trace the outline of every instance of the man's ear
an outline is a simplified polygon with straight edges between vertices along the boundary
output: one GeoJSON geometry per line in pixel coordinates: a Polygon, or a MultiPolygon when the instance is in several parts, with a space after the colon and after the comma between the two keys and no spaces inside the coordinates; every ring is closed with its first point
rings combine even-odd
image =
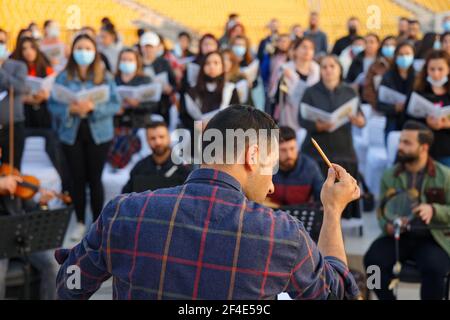
{"type": "Polygon", "coordinates": [[[259,160],[259,148],[257,144],[253,144],[248,147],[245,154],[245,165],[247,169],[251,171],[255,171],[257,166],[258,166],[259,160]]]}

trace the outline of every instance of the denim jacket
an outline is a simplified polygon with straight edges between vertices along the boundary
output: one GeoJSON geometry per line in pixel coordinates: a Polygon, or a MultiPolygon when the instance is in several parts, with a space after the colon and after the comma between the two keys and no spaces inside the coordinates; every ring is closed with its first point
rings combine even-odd
{"type": "MultiPolygon", "coordinates": [[[[109,85],[110,89],[110,98],[108,102],[104,103],[96,104],[94,110],[86,118],[88,122],[92,137],[96,144],[100,144],[112,140],[114,132],[113,127],[113,116],[119,110],[120,106],[116,91],[116,86],[113,78],[108,72],[105,76],[104,83],[109,85]]],[[[53,116],[55,122],[54,124],[58,133],[60,141],[69,145],[73,145],[76,139],[81,120],[78,115],[74,115],[69,112],[69,105],[56,101],[51,94],[49,101],[49,109],[53,116]]],[[[90,89],[96,85],[90,80],[83,82],[77,78],[68,81],[66,71],[62,71],[56,78],[55,83],[63,86],[72,91],[78,91],[84,89],[90,89]]]]}

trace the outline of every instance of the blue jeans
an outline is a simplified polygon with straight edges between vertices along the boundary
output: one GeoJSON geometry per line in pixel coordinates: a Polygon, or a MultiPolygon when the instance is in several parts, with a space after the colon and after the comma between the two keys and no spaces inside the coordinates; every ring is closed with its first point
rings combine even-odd
{"type": "MultiPolygon", "coordinates": [[[[54,250],[48,250],[46,251],[33,253],[29,257],[31,264],[39,271],[41,279],[40,288],[40,298],[43,300],[56,300],[56,276],[59,269],[59,266],[54,257],[54,250]]],[[[9,264],[9,259],[0,259],[0,300],[5,299],[6,284],[5,282],[9,264]]]]}
{"type": "Polygon", "coordinates": [[[450,157],[444,157],[440,158],[437,158],[436,161],[437,161],[444,165],[448,167],[450,167],[450,157]]]}

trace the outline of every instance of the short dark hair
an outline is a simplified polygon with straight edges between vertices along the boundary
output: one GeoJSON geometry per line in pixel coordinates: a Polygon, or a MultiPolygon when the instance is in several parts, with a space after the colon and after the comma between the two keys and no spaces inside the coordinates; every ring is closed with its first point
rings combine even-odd
{"type": "Polygon", "coordinates": [[[191,40],[191,36],[188,32],[184,31],[182,31],[178,34],[178,38],[185,37],[189,39],[190,42],[191,40]]]}
{"type": "Polygon", "coordinates": [[[292,140],[296,140],[297,137],[296,134],[295,130],[290,127],[286,126],[280,126],[279,138],[279,142],[281,143],[286,142],[292,140]]]}
{"type": "Polygon", "coordinates": [[[424,144],[428,144],[430,147],[433,143],[434,139],[434,135],[432,131],[429,127],[422,123],[414,120],[409,120],[404,123],[402,130],[409,130],[418,131],[418,138],[419,144],[423,145],[424,144]]]}
{"type": "MultiPolygon", "coordinates": [[[[258,133],[258,139],[260,130],[265,129],[267,134],[267,150],[270,150],[272,133],[272,130],[279,129],[273,118],[268,114],[252,106],[236,104],[235,105],[231,105],[218,113],[209,121],[205,129],[205,131],[209,129],[215,129],[219,131],[224,138],[223,141],[223,150],[226,150],[226,145],[227,143],[226,138],[227,134],[226,133],[227,129],[236,130],[242,129],[245,132],[252,129],[258,133]]],[[[214,141],[206,142],[202,143],[202,153],[208,145],[214,141]]],[[[234,142],[235,150],[236,152],[238,147],[234,142]]]]}
{"type": "Polygon", "coordinates": [[[168,125],[163,121],[149,121],[145,126],[146,129],[154,129],[158,127],[163,127],[168,128],[168,125]]]}

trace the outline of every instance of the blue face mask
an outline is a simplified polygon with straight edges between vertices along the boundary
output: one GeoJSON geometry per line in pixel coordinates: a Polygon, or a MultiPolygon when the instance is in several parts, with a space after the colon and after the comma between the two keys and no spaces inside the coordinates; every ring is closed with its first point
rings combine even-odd
{"type": "Polygon", "coordinates": [[[95,51],[91,50],[79,49],[73,52],[73,56],[76,63],[81,66],[86,66],[91,65],[95,58],[95,51]]]}
{"type": "Polygon", "coordinates": [[[441,42],[437,40],[433,43],[433,49],[436,50],[440,50],[441,48],[441,42]]]}
{"type": "Polygon", "coordinates": [[[136,72],[137,66],[135,62],[127,62],[123,61],[125,62],[120,62],[119,67],[119,69],[122,73],[127,74],[132,74],[136,72]]]}
{"type": "Polygon", "coordinates": [[[352,45],[352,49],[351,47],[352,52],[355,56],[364,51],[365,50],[364,46],[358,45],[352,45]]]}
{"type": "Polygon", "coordinates": [[[427,76],[427,80],[432,86],[437,87],[443,87],[448,81],[448,76],[444,76],[442,79],[438,80],[434,80],[429,76],[427,76]]]}
{"type": "Polygon", "coordinates": [[[0,60],[3,60],[7,58],[8,57],[8,53],[7,49],[6,44],[0,44],[0,60]]]}
{"type": "Polygon", "coordinates": [[[392,58],[394,55],[395,50],[395,46],[387,45],[385,46],[383,46],[381,50],[382,55],[387,58],[392,58]]]}
{"type": "Polygon", "coordinates": [[[443,27],[444,31],[449,32],[450,32],[450,20],[448,20],[444,22],[443,27]]]}
{"type": "Polygon", "coordinates": [[[246,47],[244,46],[238,45],[236,45],[232,47],[232,50],[235,55],[241,58],[245,55],[246,51],[246,47]]]}
{"type": "Polygon", "coordinates": [[[402,56],[397,56],[396,61],[397,66],[402,69],[407,69],[413,64],[414,60],[414,56],[412,55],[400,55],[402,56]]]}

